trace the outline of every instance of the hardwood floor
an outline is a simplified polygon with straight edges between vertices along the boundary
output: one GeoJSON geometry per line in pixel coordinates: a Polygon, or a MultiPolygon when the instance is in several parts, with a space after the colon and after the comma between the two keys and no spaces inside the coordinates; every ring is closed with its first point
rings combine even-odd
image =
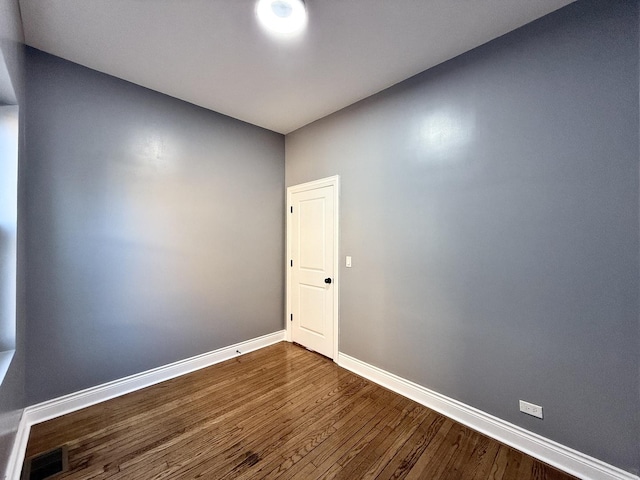
{"type": "Polygon", "coordinates": [[[294,345],[284,342],[214,366],[33,426],[26,451],[28,458],[66,443],[69,450],[69,471],[56,477],[60,479],[286,479],[516,479],[540,479],[561,480],[574,478],[343,369],[329,360],[294,345]]]}

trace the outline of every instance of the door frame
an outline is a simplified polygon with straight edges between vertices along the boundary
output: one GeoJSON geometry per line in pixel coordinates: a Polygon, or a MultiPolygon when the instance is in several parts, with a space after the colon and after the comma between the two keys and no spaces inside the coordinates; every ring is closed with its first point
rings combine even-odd
{"type": "Polygon", "coordinates": [[[333,176],[288,187],[286,198],[286,257],[285,261],[286,277],[285,341],[292,342],[291,309],[291,287],[292,277],[290,264],[292,249],[292,228],[293,224],[291,215],[292,199],[293,194],[325,187],[329,186],[333,186],[334,202],[334,266],[333,287],[331,290],[333,293],[333,317],[334,323],[333,334],[333,361],[337,363],[338,357],[339,325],[339,288],[340,284],[339,275],[340,260],[339,243],[339,216],[340,180],[339,175],[333,176]]]}

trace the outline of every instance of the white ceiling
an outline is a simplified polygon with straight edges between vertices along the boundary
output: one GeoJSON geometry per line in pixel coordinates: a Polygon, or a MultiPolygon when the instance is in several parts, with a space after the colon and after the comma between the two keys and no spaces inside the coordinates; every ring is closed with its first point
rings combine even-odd
{"type": "Polygon", "coordinates": [[[269,38],[257,24],[252,0],[20,0],[25,39],[28,45],[100,71],[260,126],[285,134],[516,28],[572,2],[574,0],[306,0],[309,16],[308,29],[298,40],[289,42],[269,38]]]}

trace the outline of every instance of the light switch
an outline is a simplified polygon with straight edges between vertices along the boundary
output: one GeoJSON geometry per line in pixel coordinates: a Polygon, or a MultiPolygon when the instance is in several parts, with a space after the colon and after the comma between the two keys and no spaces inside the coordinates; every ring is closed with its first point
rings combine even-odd
{"type": "Polygon", "coordinates": [[[346,266],[347,268],[351,268],[352,266],[352,257],[350,256],[346,256],[346,266]]]}

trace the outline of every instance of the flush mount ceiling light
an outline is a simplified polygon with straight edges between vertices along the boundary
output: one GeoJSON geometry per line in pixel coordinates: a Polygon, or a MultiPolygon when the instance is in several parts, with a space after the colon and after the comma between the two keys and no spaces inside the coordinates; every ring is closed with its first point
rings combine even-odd
{"type": "Polygon", "coordinates": [[[256,14],[262,26],[270,32],[278,35],[287,36],[298,34],[305,28],[307,21],[307,14],[304,2],[303,0],[258,0],[256,7],[256,14]]]}

